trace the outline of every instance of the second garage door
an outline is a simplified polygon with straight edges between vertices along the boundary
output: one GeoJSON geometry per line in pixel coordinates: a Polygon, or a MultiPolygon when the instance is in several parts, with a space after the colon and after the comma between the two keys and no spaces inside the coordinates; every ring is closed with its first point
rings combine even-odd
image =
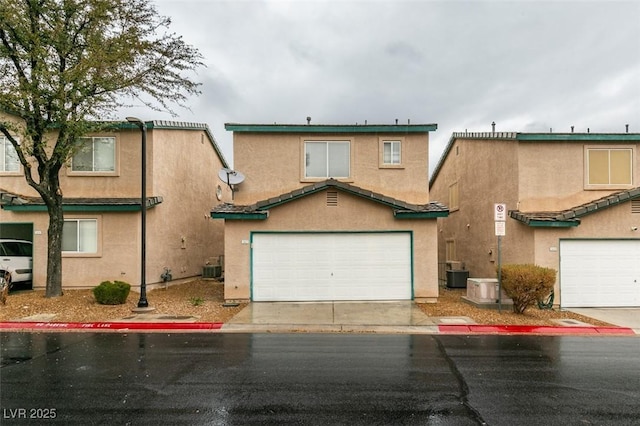
{"type": "Polygon", "coordinates": [[[406,232],[366,233],[256,233],[252,235],[251,255],[252,271],[252,301],[319,301],[342,300],[412,300],[411,244],[411,234],[406,232]]]}
{"type": "Polygon", "coordinates": [[[640,306],[640,240],[567,240],[560,243],[560,275],[561,307],[633,307],[640,306]]]}

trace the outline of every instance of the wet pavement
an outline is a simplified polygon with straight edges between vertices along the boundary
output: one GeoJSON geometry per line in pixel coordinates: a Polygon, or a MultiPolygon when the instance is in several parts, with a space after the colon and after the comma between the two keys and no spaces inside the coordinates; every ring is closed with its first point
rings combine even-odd
{"type": "Polygon", "coordinates": [[[640,416],[640,360],[637,356],[639,345],[637,337],[461,336],[390,334],[152,333],[11,333],[1,333],[0,401],[2,424],[187,424],[191,425],[310,424],[388,425],[393,424],[468,425],[565,424],[632,425],[640,416]]]}

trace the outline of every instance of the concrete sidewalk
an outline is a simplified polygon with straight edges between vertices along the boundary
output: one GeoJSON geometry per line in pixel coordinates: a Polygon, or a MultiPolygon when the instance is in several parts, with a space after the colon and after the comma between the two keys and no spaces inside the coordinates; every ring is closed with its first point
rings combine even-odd
{"type": "MultiPolygon", "coordinates": [[[[617,317],[601,315],[600,320],[617,326],[614,327],[597,327],[590,324],[571,321],[561,323],[557,326],[528,326],[488,325],[475,324],[469,317],[429,317],[412,301],[399,301],[397,302],[303,302],[299,303],[279,302],[253,302],[222,326],[221,331],[228,332],[342,332],[419,333],[431,334],[444,333],[527,333],[550,334],[631,334],[640,334],[640,326],[631,328],[628,324],[636,316],[633,311],[617,317]]],[[[584,310],[581,314],[589,317],[588,311],[584,310]]],[[[640,310],[635,310],[636,315],[640,310]]]]}
{"type": "Polygon", "coordinates": [[[88,323],[57,323],[48,318],[25,318],[21,321],[0,323],[0,330],[49,331],[75,330],[98,331],[146,331],[223,332],[234,333],[279,332],[394,333],[421,334],[508,334],[577,335],[620,334],[627,335],[640,334],[640,309],[570,309],[576,313],[616,325],[612,327],[597,327],[590,324],[571,320],[559,322],[558,326],[521,326],[476,324],[469,317],[428,317],[413,301],[396,301],[392,302],[308,302],[298,303],[276,302],[252,302],[226,323],[201,323],[194,317],[179,317],[148,313],[133,315],[117,321],[88,323]]]}

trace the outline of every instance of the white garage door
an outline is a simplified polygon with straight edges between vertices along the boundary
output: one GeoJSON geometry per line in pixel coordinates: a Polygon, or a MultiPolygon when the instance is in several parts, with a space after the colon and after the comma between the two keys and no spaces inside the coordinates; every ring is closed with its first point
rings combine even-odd
{"type": "Polygon", "coordinates": [[[561,307],[635,307],[640,306],[640,240],[568,240],[560,242],[560,275],[561,307]]]}
{"type": "Polygon", "coordinates": [[[336,300],[407,300],[412,298],[411,249],[411,237],[409,233],[257,233],[252,237],[252,301],[313,301],[336,300]]]}

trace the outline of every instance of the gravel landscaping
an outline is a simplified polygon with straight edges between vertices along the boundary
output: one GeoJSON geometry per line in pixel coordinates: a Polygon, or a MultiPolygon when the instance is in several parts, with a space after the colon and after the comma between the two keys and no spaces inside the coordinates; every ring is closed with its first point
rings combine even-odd
{"type": "MultiPolygon", "coordinates": [[[[12,321],[32,319],[38,321],[75,322],[105,322],[129,318],[135,315],[132,311],[137,305],[140,294],[132,290],[125,304],[112,306],[97,304],[91,290],[65,290],[63,297],[45,299],[43,290],[31,291],[19,291],[10,293],[5,306],[0,304],[0,321],[12,321]]],[[[147,297],[150,306],[156,308],[153,313],[169,317],[193,317],[200,322],[226,322],[247,305],[246,303],[233,307],[223,306],[223,283],[217,281],[194,279],[180,283],[147,291],[147,297]]],[[[491,309],[481,309],[463,301],[462,298],[466,293],[464,289],[455,289],[441,288],[438,303],[420,304],[420,308],[430,317],[469,317],[478,324],[539,325],[559,325],[555,320],[570,319],[600,326],[609,324],[566,311],[552,310],[541,310],[536,307],[528,309],[523,316],[510,312],[510,307],[503,307],[502,312],[491,309]]]]}

